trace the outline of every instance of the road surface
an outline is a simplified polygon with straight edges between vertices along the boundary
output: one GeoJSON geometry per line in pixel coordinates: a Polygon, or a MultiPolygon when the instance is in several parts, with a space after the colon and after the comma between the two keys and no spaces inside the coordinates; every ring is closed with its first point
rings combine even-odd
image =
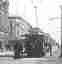
{"type": "Polygon", "coordinates": [[[29,58],[21,59],[17,59],[15,60],[11,57],[7,58],[9,57],[0,57],[0,64],[62,64],[62,59],[61,58],[49,57],[37,58],[29,58]]]}

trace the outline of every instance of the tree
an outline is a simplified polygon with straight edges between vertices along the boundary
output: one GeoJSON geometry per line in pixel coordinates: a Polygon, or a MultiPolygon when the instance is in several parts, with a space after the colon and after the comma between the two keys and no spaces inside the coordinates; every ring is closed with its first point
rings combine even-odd
{"type": "Polygon", "coordinates": [[[8,12],[8,8],[9,4],[8,0],[0,0],[0,15],[5,14],[9,13],[8,12]]]}

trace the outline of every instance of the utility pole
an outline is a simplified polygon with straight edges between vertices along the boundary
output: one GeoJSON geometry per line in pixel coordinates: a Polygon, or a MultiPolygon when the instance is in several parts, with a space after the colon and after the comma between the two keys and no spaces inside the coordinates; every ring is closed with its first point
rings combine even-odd
{"type": "Polygon", "coordinates": [[[61,12],[61,18],[60,16],[61,22],[61,52],[60,57],[62,57],[62,5],[60,6],[61,12]]]}
{"type": "Polygon", "coordinates": [[[60,46],[61,50],[60,57],[62,57],[62,5],[60,5],[61,14],[60,17],[55,17],[48,19],[50,20],[61,19],[61,48],[60,46]]]}

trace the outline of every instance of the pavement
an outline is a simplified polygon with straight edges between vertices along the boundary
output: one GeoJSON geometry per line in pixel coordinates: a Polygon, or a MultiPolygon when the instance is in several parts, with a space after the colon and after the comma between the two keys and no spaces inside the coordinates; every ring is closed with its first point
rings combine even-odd
{"type": "Polygon", "coordinates": [[[62,64],[62,58],[50,57],[37,58],[30,58],[18,59],[15,60],[11,57],[7,58],[9,57],[0,57],[0,64],[62,64]]]}

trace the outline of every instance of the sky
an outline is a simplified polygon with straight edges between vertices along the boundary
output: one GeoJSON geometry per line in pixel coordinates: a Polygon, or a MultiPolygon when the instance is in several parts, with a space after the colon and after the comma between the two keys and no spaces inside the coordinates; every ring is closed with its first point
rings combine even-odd
{"type": "Polygon", "coordinates": [[[35,14],[35,10],[34,5],[38,6],[37,7],[37,13],[38,27],[41,27],[39,28],[45,32],[45,33],[49,33],[53,39],[54,38],[57,42],[60,42],[60,34],[61,28],[60,30],[61,25],[60,24],[61,20],[59,19],[50,20],[50,18],[55,17],[61,18],[60,17],[60,15],[61,11],[59,6],[60,4],[61,6],[62,2],[61,0],[9,0],[10,2],[9,11],[9,15],[14,16],[12,15],[20,16],[26,20],[28,21],[26,22],[28,22],[34,27],[36,27],[36,21],[35,14]]]}

